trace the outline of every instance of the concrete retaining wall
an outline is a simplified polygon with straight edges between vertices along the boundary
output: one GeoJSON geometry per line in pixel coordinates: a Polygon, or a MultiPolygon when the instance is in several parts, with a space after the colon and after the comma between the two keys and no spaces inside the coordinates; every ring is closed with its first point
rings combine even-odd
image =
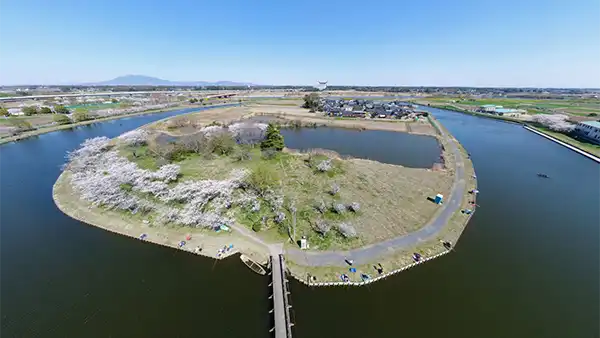
{"type": "Polygon", "coordinates": [[[568,144],[554,137],[534,129],[528,126],[524,126],[524,128],[541,136],[553,141],[574,151],[599,163],[600,163],[600,158],[596,156],[582,150],[574,146],[568,144]]]}
{"type": "Polygon", "coordinates": [[[365,281],[359,282],[345,282],[341,281],[337,282],[318,282],[306,281],[306,278],[302,278],[292,273],[290,273],[292,276],[302,283],[308,286],[363,286],[383,279],[391,276],[408,269],[433,259],[437,258],[450,252],[450,249],[433,256],[424,258],[417,262],[412,263],[399,269],[394,270],[383,274],[365,281]]]}

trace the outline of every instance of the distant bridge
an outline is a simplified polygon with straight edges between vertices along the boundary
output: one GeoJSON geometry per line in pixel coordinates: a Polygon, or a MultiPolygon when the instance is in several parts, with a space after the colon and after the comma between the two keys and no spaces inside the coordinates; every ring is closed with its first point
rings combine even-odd
{"type": "MultiPolygon", "coordinates": [[[[128,95],[147,94],[179,94],[202,93],[199,91],[194,92],[186,91],[128,91],[126,92],[114,92],[92,93],[66,94],[62,93],[43,95],[22,96],[2,97],[0,98],[0,102],[9,102],[29,100],[34,100],[51,98],[84,97],[112,97],[128,95]]],[[[208,95],[204,98],[228,98],[239,94],[235,92],[231,92],[229,93],[223,93],[208,95]]]]}

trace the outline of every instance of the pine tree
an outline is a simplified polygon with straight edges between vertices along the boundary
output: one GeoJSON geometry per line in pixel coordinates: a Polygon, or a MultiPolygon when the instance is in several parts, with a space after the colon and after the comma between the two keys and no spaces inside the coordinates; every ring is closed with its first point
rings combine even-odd
{"type": "Polygon", "coordinates": [[[261,149],[272,149],[280,151],[284,148],[284,138],[281,134],[279,129],[273,124],[269,124],[266,131],[266,135],[265,139],[261,143],[261,149]]]}

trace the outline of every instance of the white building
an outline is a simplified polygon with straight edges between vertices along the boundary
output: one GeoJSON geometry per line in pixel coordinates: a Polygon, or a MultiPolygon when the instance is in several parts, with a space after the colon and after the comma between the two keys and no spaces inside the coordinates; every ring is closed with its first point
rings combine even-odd
{"type": "Polygon", "coordinates": [[[22,108],[10,108],[9,107],[8,112],[11,115],[15,115],[19,116],[24,115],[24,114],[21,109],[22,108]]]}
{"type": "Polygon", "coordinates": [[[586,122],[581,122],[576,125],[575,129],[575,133],[581,137],[591,142],[596,144],[600,144],[600,122],[596,121],[584,121],[586,122]]]}

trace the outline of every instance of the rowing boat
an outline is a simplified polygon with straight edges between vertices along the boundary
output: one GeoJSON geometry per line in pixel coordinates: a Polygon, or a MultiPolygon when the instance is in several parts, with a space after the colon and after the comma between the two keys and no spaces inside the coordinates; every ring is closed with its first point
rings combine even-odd
{"type": "Polygon", "coordinates": [[[242,254],[240,258],[244,264],[250,268],[250,269],[259,274],[264,275],[266,274],[266,270],[259,264],[254,261],[250,258],[242,254]]]}

